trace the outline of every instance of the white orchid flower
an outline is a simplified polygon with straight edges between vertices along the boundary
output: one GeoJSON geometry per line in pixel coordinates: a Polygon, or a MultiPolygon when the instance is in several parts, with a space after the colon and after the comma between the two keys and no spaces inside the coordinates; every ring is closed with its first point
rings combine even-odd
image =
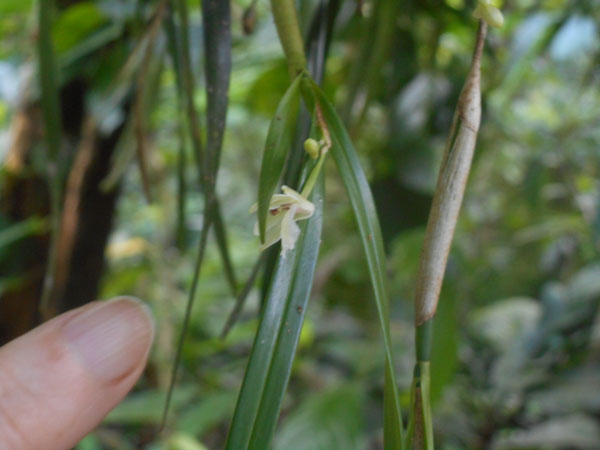
{"type": "MultiPolygon", "coordinates": [[[[300,233],[300,229],[296,223],[297,221],[310,218],[314,212],[314,205],[298,192],[284,185],[282,188],[283,194],[275,194],[271,199],[269,206],[269,213],[267,217],[265,236],[265,242],[261,245],[260,250],[262,251],[281,240],[281,252],[282,258],[290,250],[294,248],[300,233]]],[[[250,209],[250,214],[257,211],[258,205],[255,203],[250,209]]],[[[254,227],[254,234],[259,236],[258,222],[254,227]]]]}

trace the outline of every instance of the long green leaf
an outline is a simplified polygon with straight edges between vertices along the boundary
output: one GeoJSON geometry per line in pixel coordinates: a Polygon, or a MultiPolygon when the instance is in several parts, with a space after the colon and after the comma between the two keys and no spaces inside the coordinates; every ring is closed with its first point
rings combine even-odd
{"type": "Polygon", "coordinates": [[[301,73],[292,83],[284,95],[277,108],[269,128],[262,160],[260,173],[258,195],[258,221],[261,242],[264,242],[264,237],[269,204],[277,186],[283,170],[286,158],[291,146],[296,124],[299,103],[300,83],[303,76],[301,73]]]}
{"type": "Polygon", "coordinates": [[[55,313],[56,305],[51,305],[53,292],[53,280],[57,257],[57,252],[60,227],[62,200],[62,189],[61,174],[59,168],[59,156],[62,126],[61,122],[58,79],[52,35],[52,19],[54,2],[50,0],[39,0],[38,5],[38,35],[37,44],[39,67],[39,77],[45,136],[47,147],[48,175],[50,190],[51,233],[47,266],[40,303],[40,310],[44,318],[50,318],[55,313]]]}
{"type": "Polygon", "coordinates": [[[255,263],[245,284],[236,299],[236,302],[224,325],[220,335],[221,339],[225,339],[230,330],[236,323],[242,310],[246,300],[255,282],[260,270],[264,264],[266,253],[263,252],[255,263]]]}
{"type": "Polygon", "coordinates": [[[262,450],[269,448],[269,443],[272,437],[285,391],[291,372],[291,368],[303,322],[314,273],[320,242],[322,220],[323,178],[321,176],[312,198],[316,206],[314,215],[301,226],[302,232],[295,249],[287,254],[285,258],[279,258],[269,290],[262,318],[251,353],[230,430],[226,450],[243,450],[247,449],[262,450]]]}
{"type": "Polygon", "coordinates": [[[186,135],[184,111],[185,109],[185,102],[183,96],[183,78],[182,76],[180,46],[177,36],[177,32],[173,15],[173,10],[170,6],[167,10],[167,14],[164,24],[165,31],[167,38],[168,49],[172,62],[173,69],[175,74],[175,83],[177,91],[177,108],[178,112],[177,125],[178,150],[177,167],[177,208],[176,231],[176,242],[179,249],[183,251],[186,241],[186,214],[187,192],[187,184],[185,175],[187,162],[186,151],[186,135]]]}
{"type": "MultiPolygon", "coordinates": [[[[163,427],[166,422],[170,400],[176,380],[178,368],[194,302],[210,229],[214,222],[217,227],[223,227],[223,222],[215,217],[219,213],[218,201],[215,194],[216,177],[219,164],[219,156],[228,101],[214,98],[209,85],[207,91],[212,107],[209,113],[215,115],[216,119],[211,121],[213,127],[217,127],[217,134],[214,129],[208,131],[215,136],[210,141],[212,147],[203,150],[197,114],[193,99],[194,89],[193,71],[191,65],[187,6],[185,0],[174,0],[181,23],[178,39],[180,45],[181,77],[185,93],[191,138],[198,167],[199,180],[205,194],[204,217],[192,282],[185,311],[184,320],[173,365],[171,381],[168,389],[163,416],[163,427]]],[[[208,37],[207,47],[216,46],[226,55],[222,58],[206,48],[207,75],[215,83],[219,85],[219,96],[227,96],[231,66],[231,50],[223,50],[231,44],[230,31],[226,30],[231,24],[229,6],[215,5],[212,1],[202,5],[210,9],[204,12],[204,25],[215,32],[208,37]],[[218,30],[206,22],[219,22],[218,30]]],[[[217,239],[227,270],[232,269],[227,251],[224,230],[217,230],[217,239]]],[[[229,276],[227,280],[234,280],[233,276],[229,276]]],[[[237,290],[234,282],[233,291],[237,290]]]]}
{"type": "MultiPolygon", "coordinates": [[[[205,154],[205,190],[207,197],[214,197],[223,139],[226,123],[228,104],[228,96],[231,68],[231,29],[230,2],[226,1],[216,2],[212,0],[202,0],[203,23],[207,110],[207,134],[205,154]]],[[[206,201],[213,203],[212,217],[216,240],[223,262],[224,271],[233,295],[237,295],[237,283],[227,243],[227,236],[219,205],[215,200],[210,198],[206,201]]]]}
{"type": "Polygon", "coordinates": [[[207,101],[207,130],[206,153],[207,162],[206,169],[208,174],[214,177],[218,169],[220,154],[225,127],[228,104],[228,94],[231,69],[231,52],[230,1],[202,0],[205,62],[206,91],[207,101]]]}
{"type": "Polygon", "coordinates": [[[384,341],[386,359],[385,395],[387,399],[384,403],[384,435],[386,449],[398,449],[403,447],[402,439],[403,428],[393,361],[392,343],[389,328],[389,296],[385,272],[385,257],[380,227],[376,209],[371,191],[350,138],[334,108],[317,85],[312,83],[313,91],[331,135],[332,143],[331,151],[341,176],[352,205],[366,255],[384,341]]]}
{"type": "Polygon", "coordinates": [[[49,160],[53,166],[57,163],[61,137],[61,121],[59,97],[57,68],[52,36],[52,19],[54,6],[54,2],[50,0],[42,0],[38,2],[39,13],[38,32],[38,47],[40,86],[41,86],[41,100],[43,116],[45,128],[45,136],[48,148],[49,160]]]}
{"type": "Polygon", "coordinates": [[[215,201],[213,206],[214,210],[214,219],[213,224],[217,246],[222,260],[223,266],[224,274],[229,285],[233,296],[237,296],[238,292],[238,284],[230,253],[226,229],[219,203],[215,201]]]}

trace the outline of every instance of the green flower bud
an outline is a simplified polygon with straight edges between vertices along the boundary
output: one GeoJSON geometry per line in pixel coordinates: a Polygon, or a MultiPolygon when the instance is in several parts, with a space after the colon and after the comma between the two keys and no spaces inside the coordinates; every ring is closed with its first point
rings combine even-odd
{"type": "Polygon", "coordinates": [[[476,8],[473,13],[474,17],[485,21],[491,26],[501,28],[504,23],[504,19],[502,14],[500,10],[493,5],[489,0],[479,0],[476,8]]]}
{"type": "Polygon", "coordinates": [[[317,159],[319,156],[320,151],[320,147],[316,140],[310,138],[305,140],[304,144],[304,148],[305,150],[309,155],[312,159],[317,159]]]}

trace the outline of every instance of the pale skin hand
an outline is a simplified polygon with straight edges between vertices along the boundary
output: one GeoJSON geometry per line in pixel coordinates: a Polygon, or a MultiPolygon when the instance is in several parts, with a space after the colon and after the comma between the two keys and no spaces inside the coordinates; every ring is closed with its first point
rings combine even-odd
{"type": "Polygon", "coordinates": [[[149,312],[138,300],[123,297],[106,302],[94,302],[59,316],[0,348],[0,450],[68,450],[98,425],[107,413],[117,405],[134,385],[145,367],[154,334],[153,322],[149,312]]]}

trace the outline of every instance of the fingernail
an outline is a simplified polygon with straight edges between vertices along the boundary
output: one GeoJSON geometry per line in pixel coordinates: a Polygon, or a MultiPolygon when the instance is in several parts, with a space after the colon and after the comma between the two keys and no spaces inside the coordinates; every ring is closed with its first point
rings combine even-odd
{"type": "Polygon", "coordinates": [[[67,341],[84,367],[103,382],[113,382],[131,373],[148,354],[152,342],[154,331],[153,319],[149,310],[140,300],[131,297],[120,297],[104,302],[99,302],[85,311],[72,317],[63,327],[63,333],[67,341]]]}

